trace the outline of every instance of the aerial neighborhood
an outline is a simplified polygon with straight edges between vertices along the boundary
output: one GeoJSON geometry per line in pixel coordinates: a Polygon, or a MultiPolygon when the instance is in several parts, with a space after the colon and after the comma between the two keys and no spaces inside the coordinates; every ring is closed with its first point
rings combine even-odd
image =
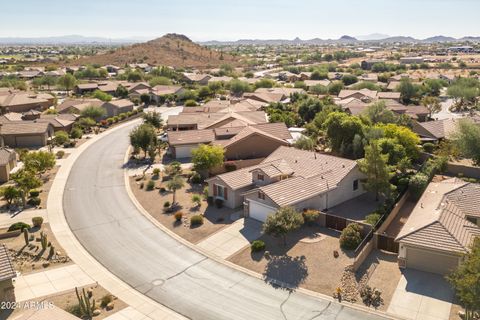
{"type": "Polygon", "coordinates": [[[181,315],[193,319],[280,319],[279,307],[292,295],[300,305],[290,314],[303,315],[324,308],[351,313],[351,319],[480,319],[480,40],[476,38],[419,39],[399,37],[370,41],[344,36],[336,40],[254,40],[194,42],[182,34],[168,34],[154,40],[133,44],[0,44],[0,301],[50,303],[48,308],[5,310],[12,319],[48,319],[149,319],[147,307],[171,320],[181,315]],[[226,308],[222,297],[232,296],[232,312],[204,306],[208,299],[226,308]],[[272,296],[275,312],[259,295],[272,296]],[[340,304],[350,312],[334,309],[340,304]],[[142,303],[132,302],[138,294],[142,303]]]}

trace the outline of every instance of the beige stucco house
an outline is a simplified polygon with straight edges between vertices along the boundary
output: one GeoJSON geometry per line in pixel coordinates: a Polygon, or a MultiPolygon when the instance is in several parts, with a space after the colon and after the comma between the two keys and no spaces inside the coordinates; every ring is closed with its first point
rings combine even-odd
{"type": "Polygon", "coordinates": [[[0,147],[0,183],[4,183],[8,181],[10,177],[10,173],[12,169],[16,167],[17,163],[17,157],[16,153],[13,149],[9,149],[4,147],[0,147]]]}
{"type": "Polygon", "coordinates": [[[431,182],[418,202],[396,239],[399,243],[399,251],[398,262],[401,267],[410,268],[441,274],[446,274],[452,271],[460,263],[463,254],[467,252],[474,237],[480,236],[480,211],[478,205],[480,201],[480,184],[469,183],[457,178],[451,178],[440,182],[431,182]]]}
{"type": "Polygon", "coordinates": [[[14,148],[19,147],[32,148],[46,146],[49,140],[54,134],[54,127],[48,122],[26,121],[12,121],[1,124],[0,129],[0,135],[3,140],[3,145],[14,148]]]}
{"type": "Polygon", "coordinates": [[[207,180],[209,187],[209,194],[216,199],[222,199],[227,207],[234,208],[244,206],[244,215],[260,221],[265,221],[267,216],[283,206],[292,206],[298,210],[309,209],[324,210],[361,195],[365,192],[360,182],[365,176],[359,171],[356,161],[346,159],[328,155],[281,146],[259,164],[254,166],[219,175],[207,180]]]}

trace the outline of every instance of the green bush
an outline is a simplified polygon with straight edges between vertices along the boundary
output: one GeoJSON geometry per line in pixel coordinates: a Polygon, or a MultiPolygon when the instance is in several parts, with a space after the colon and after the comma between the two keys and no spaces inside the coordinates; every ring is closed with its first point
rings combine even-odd
{"type": "Polygon", "coordinates": [[[153,175],[155,176],[159,176],[160,172],[160,169],[158,168],[154,168],[153,171],[153,175]]]}
{"type": "Polygon", "coordinates": [[[23,222],[18,222],[13,224],[9,227],[8,231],[22,230],[23,232],[23,229],[29,229],[32,227],[28,224],[23,222]]]}
{"type": "Polygon", "coordinates": [[[57,145],[62,145],[70,141],[70,139],[68,133],[64,131],[57,131],[55,134],[54,140],[57,145]]]}
{"type": "Polygon", "coordinates": [[[171,207],[169,206],[171,205],[169,201],[165,201],[163,205],[164,209],[165,208],[171,207]]]}
{"type": "Polygon", "coordinates": [[[198,194],[193,194],[192,197],[192,202],[198,206],[202,205],[201,204],[201,196],[198,194]]]}
{"type": "Polygon", "coordinates": [[[65,154],[66,153],[62,150],[58,151],[57,151],[56,155],[57,159],[59,159],[63,158],[63,157],[65,154]]]}
{"type": "Polygon", "coordinates": [[[319,216],[320,215],[318,211],[316,210],[308,210],[304,212],[303,213],[303,217],[306,224],[311,226],[315,223],[319,216]]]}
{"type": "Polygon", "coordinates": [[[44,220],[43,217],[34,217],[33,216],[32,221],[33,226],[38,228],[42,225],[44,220]]]}
{"type": "Polygon", "coordinates": [[[370,214],[365,217],[365,222],[373,226],[375,226],[381,218],[383,216],[379,213],[375,212],[370,214]]]}
{"type": "Polygon", "coordinates": [[[30,197],[38,197],[40,193],[40,191],[35,189],[33,191],[32,189],[29,193],[30,197]]]}
{"type": "Polygon", "coordinates": [[[113,295],[109,294],[104,295],[101,299],[101,303],[100,304],[101,308],[105,308],[109,303],[113,302],[113,295]]]}
{"type": "Polygon", "coordinates": [[[203,223],[203,215],[193,215],[190,219],[190,224],[193,226],[202,225],[203,223]]]}
{"type": "Polygon", "coordinates": [[[254,240],[251,244],[251,252],[259,252],[265,250],[266,246],[264,241],[260,240],[254,240]]]}
{"type": "Polygon", "coordinates": [[[224,165],[225,170],[228,172],[235,171],[237,168],[236,164],[232,162],[225,162],[224,165]]]}
{"type": "Polygon", "coordinates": [[[39,206],[41,202],[41,199],[37,197],[33,197],[31,198],[27,201],[27,205],[28,204],[32,206],[39,206]]]}
{"type": "Polygon", "coordinates": [[[361,242],[362,240],[360,232],[360,227],[357,223],[354,223],[350,224],[345,228],[343,230],[340,237],[340,246],[342,249],[351,250],[355,250],[361,242]]]}
{"type": "Polygon", "coordinates": [[[186,101],[185,104],[186,107],[193,107],[198,105],[196,101],[191,99],[190,99],[186,101]]]}
{"type": "Polygon", "coordinates": [[[410,192],[414,198],[419,199],[423,193],[427,186],[429,182],[429,178],[426,174],[422,173],[418,173],[416,174],[410,178],[409,185],[410,192]]]}
{"type": "Polygon", "coordinates": [[[202,182],[202,178],[200,174],[199,173],[194,171],[191,175],[190,178],[191,183],[198,184],[202,182]]]}
{"type": "Polygon", "coordinates": [[[149,180],[147,183],[146,188],[147,191],[152,191],[155,187],[155,182],[153,180],[149,180]]]}
{"type": "Polygon", "coordinates": [[[207,186],[205,186],[203,190],[203,195],[202,195],[205,201],[206,200],[207,200],[209,196],[209,187],[207,186]]]}
{"type": "Polygon", "coordinates": [[[424,151],[428,153],[432,153],[434,150],[435,149],[435,145],[432,143],[424,143],[422,147],[424,151]]]}

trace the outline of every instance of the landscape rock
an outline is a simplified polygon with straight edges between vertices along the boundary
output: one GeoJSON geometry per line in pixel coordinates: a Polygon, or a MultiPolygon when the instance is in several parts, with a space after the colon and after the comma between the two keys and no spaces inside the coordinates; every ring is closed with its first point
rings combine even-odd
{"type": "Polygon", "coordinates": [[[114,302],[111,302],[107,304],[106,309],[108,311],[112,310],[114,307],[114,302]]]}

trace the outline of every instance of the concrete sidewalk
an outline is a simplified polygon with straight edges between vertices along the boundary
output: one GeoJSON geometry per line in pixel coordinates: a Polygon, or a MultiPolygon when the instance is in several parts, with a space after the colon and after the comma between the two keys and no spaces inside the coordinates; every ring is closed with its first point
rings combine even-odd
{"type": "Polygon", "coordinates": [[[15,294],[17,301],[25,301],[45,296],[59,293],[79,287],[90,285],[95,283],[95,281],[81,270],[76,264],[67,266],[20,276],[15,279],[15,294]]]}
{"type": "Polygon", "coordinates": [[[197,246],[206,251],[223,259],[227,258],[248,245],[254,240],[260,237],[262,233],[262,223],[253,219],[247,218],[243,218],[236,221],[229,226],[224,228],[197,244],[197,246]]]}
{"type": "Polygon", "coordinates": [[[32,218],[38,216],[44,219],[43,224],[48,222],[47,209],[32,209],[18,212],[4,212],[0,213],[0,228],[4,228],[8,227],[12,224],[18,222],[23,222],[27,223],[31,225],[32,223],[32,218]]]}

